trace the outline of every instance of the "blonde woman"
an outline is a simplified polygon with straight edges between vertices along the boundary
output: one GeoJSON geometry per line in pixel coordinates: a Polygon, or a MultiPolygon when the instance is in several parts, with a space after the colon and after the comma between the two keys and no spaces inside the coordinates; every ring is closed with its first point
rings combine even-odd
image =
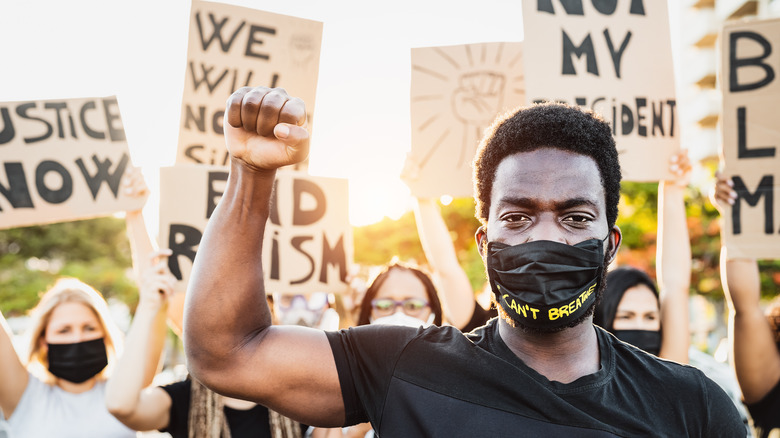
{"type": "Polygon", "coordinates": [[[0,407],[8,420],[14,437],[36,438],[41,437],[134,437],[135,433],[114,419],[105,407],[104,400],[106,378],[111,369],[110,365],[118,354],[120,339],[119,331],[109,315],[106,302],[98,292],[86,284],[75,279],[60,279],[44,295],[32,312],[32,323],[29,335],[29,351],[23,363],[14,350],[6,320],[0,316],[3,328],[0,332],[0,407]]]}
{"type": "MultiPolygon", "coordinates": [[[[32,319],[29,331],[29,346],[23,360],[15,351],[10,337],[11,332],[4,318],[0,314],[0,408],[10,428],[12,438],[116,438],[135,437],[136,433],[122,424],[109,413],[105,405],[106,381],[121,350],[121,333],[109,314],[107,303],[99,292],[77,279],[64,278],[57,281],[43,296],[31,313],[32,319]]],[[[149,254],[152,247],[139,210],[127,212],[126,218],[135,266],[141,254],[149,254]]],[[[143,196],[148,192],[138,169],[130,169],[125,175],[123,188],[129,196],[143,196]]],[[[148,365],[144,379],[151,383],[156,367],[155,363],[148,365]]],[[[159,277],[148,284],[156,289],[165,280],[163,276],[159,277]]]]}

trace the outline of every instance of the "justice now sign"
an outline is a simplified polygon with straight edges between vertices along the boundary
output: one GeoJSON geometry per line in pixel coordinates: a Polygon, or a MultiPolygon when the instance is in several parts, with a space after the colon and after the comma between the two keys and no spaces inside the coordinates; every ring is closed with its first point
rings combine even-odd
{"type": "Polygon", "coordinates": [[[110,214],[119,211],[141,209],[146,199],[129,197],[119,191],[121,179],[128,168],[132,166],[116,97],[109,97],[0,103],[0,229],[74,220],[110,214]]]}

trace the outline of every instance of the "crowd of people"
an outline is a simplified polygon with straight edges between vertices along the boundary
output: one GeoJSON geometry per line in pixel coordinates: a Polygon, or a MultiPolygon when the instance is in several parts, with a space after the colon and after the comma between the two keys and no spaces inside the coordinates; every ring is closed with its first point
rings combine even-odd
{"type": "MultiPolygon", "coordinates": [[[[685,151],[674,156],[669,164],[673,180],[659,182],[656,273],[648,273],[630,266],[614,266],[623,237],[617,221],[621,174],[611,127],[592,111],[557,103],[535,104],[499,117],[486,134],[473,161],[476,212],[481,224],[475,235],[493,300],[492,308],[482,307],[460,262],[435,200],[416,199],[415,216],[428,268],[393,259],[340,307],[341,324],[330,323],[335,300],[323,294],[293,296],[265,289],[261,267],[261,249],[276,169],[306,159],[309,148],[305,103],[280,89],[259,87],[238,89],[227,102],[224,129],[231,160],[228,184],[200,244],[187,294],[173,292],[176,280],[168,268],[169,249],[156,249],[140,210],[125,212],[140,300],[127,334],[120,333],[100,292],[75,278],[63,278],[44,293],[32,313],[26,353],[16,353],[6,320],[0,315],[0,437],[133,437],[137,431],[159,430],[175,437],[507,436],[644,436],[768,437],[780,430],[780,300],[763,310],[757,261],[721,254],[721,276],[728,303],[731,374],[691,349],[688,306],[692,257],[683,198],[692,165],[685,151]],[[183,338],[189,374],[185,380],[161,386],[155,383],[168,329],[183,338]]],[[[730,180],[716,174],[711,201],[722,212],[737,199],[730,180]]],[[[125,188],[140,197],[148,191],[137,168],[126,175],[125,188]]]]}

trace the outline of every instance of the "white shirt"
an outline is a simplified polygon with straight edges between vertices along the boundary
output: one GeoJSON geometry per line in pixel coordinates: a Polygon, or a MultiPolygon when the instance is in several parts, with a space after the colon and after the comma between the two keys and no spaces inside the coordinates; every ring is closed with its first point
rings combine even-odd
{"type": "Polygon", "coordinates": [[[11,432],[10,438],[136,438],[136,433],[122,424],[108,412],[105,403],[105,381],[98,381],[91,390],[77,394],[66,392],[57,386],[44,383],[29,373],[28,384],[14,412],[8,420],[11,432]]]}

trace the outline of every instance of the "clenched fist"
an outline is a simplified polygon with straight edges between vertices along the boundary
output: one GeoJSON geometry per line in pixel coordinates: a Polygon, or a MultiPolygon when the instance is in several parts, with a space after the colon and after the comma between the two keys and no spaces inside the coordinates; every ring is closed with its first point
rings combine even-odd
{"type": "Polygon", "coordinates": [[[224,125],[227,148],[232,158],[239,160],[249,166],[258,169],[271,170],[303,161],[307,157],[309,150],[309,134],[306,128],[306,111],[304,102],[299,98],[289,96],[283,88],[245,87],[234,92],[227,100],[224,125]]]}

